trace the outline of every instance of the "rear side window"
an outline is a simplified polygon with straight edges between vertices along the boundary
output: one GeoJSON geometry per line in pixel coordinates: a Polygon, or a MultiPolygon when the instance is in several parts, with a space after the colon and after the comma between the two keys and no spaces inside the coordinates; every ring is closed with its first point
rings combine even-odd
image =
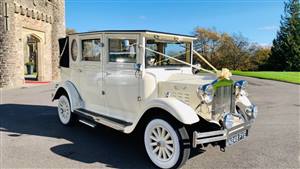
{"type": "Polygon", "coordinates": [[[129,63],[136,63],[136,42],[138,42],[134,39],[109,39],[109,62],[129,63]]]}
{"type": "Polygon", "coordinates": [[[63,38],[59,39],[59,45],[60,57],[59,66],[67,68],[69,68],[69,38],[67,37],[65,38],[63,38]]]}
{"type": "Polygon", "coordinates": [[[77,60],[78,52],[78,48],[76,39],[75,38],[72,42],[71,47],[71,56],[73,61],[75,62],[77,60]]]}
{"type": "Polygon", "coordinates": [[[100,61],[101,56],[102,44],[100,39],[90,39],[86,40],[82,40],[82,60],[85,61],[100,61]]]}

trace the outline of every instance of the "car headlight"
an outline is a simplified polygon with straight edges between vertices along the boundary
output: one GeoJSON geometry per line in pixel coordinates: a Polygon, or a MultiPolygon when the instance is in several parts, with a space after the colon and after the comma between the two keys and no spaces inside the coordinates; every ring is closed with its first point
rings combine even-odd
{"type": "Polygon", "coordinates": [[[248,82],[244,80],[240,80],[240,81],[235,82],[235,84],[234,84],[236,88],[246,89],[245,88],[247,87],[248,83],[248,82]]]}
{"type": "Polygon", "coordinates": [[[240,80],[240,81],[235,82],[234,86],[235,88],[235,94],[237,95],[243,91],[245,95],[246,94],[247,96],[246,89],[247,85],[248,87],[248,82],[244,80],[240,80]]]}
{"type": "Polygon", "coordinates": [[[198,95],[199,98],[205,101],[205,103],[211,103],[213,100],[214,90],[213,85],[209,84],[205,84],[207,85],[199,86],[197,91],[198,95]]]}
{"type": "Polygon", "coordinates": [[[233,127],[233,123],[234,119],[232,114],[231,113],[227,113],[224,117],[224,124],[227,129],[229,129],[233,127]]]}

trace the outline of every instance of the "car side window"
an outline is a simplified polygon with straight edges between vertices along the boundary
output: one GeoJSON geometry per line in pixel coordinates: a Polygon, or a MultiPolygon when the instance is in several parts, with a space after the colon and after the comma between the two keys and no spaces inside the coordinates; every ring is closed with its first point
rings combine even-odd
{"type": "Polygon", "coordinates": [[[128,63],[136,63],[136,42],[138,42],[134,39],[109,39],[109,62],[128,63]]]}
{"type": "Polygon", "coordinates": [[[82,60],[85,61],[100,61],[101,55],[102,44],[100,39],[89,39],[85,40],[82,40],[82,60]]]}

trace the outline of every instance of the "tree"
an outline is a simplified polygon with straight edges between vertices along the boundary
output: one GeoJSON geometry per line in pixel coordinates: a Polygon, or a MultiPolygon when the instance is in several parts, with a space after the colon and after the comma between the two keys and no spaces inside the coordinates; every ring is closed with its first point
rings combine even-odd
{"type": "Polygon", "coordinates": [[[250,44],[246,38],[240,34],[236,34],[232,36],[230,36],[226,34],[227,35],[224,35],[222,40],[222,44],[219,50],[220,57],[220,61],[223,65],[220,66],[225,67],[234,70],[248,70],[249,66],[250,52],[249,50],[250,44]]]}
{"type": "MultiPolygon", "coordinates": [[[[194,49],[200,53],[204,57],[213,65],[218,69],[227,68],[233,70],[257,70],[261,68],[265,63],[268,57],[270,52],[270,48],[264,48],[258,45],[250,43],[248,39],[241,34],[235,34],[231,35],[226,33],[218,33],[215,29],[195,28],[195,34],[197,38],[194,42],[194,49]]],[[[194,55],[194,62],[198,62],[205,68],[210,68],[203,61],[194,55]]]]}
{"type": "Polygon", "coordinates": [[[249,70],[264,70],[269,57],[271,52],[271,48],[269,47],[265,47],[254,44],[250,48],[251,55],[249,67],[249,70]]]}
{"type": "Polygon", "coordinates": [[[197,38],[198,39],[194,41],[194,49],[207,59],[210,63],[215,64],[218,59],[216,57],[217,49],[219,48],[221,41],[221,35],[213,29],[210,29],[200,28],[199,27],[195,29],[195,33],[197,38]]]}
{"type": "Polygon", "coordinates": [[[299,0],[290,0],[285,3],[284,15],[281,18],[281,22],[280,29],[277,33],[277,37],[273,41],[273,45],[271,49],[271,53],[268,62],[267,67],[269,70],[288,71],[300,71],[300,7],[299,0]]]}
{"type": "Polygon", "coordinates": [[[76,33],[76,30],[72,28],[66,28],[66,34],[68,35],[76,33]]]}

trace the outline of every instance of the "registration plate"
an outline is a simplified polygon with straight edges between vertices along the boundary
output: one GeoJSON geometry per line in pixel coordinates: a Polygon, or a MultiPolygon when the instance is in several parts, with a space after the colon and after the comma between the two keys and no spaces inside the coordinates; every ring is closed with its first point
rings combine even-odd
{"type": "Polygon", "coordinates": [[[245,130],[240,132],[236,134],[235,134],[230,137],[229,138],[227,142],[228,142],[228,145],[231,145],[236,143],[244,139],[248,136],[248,130],[245,130]]]}

